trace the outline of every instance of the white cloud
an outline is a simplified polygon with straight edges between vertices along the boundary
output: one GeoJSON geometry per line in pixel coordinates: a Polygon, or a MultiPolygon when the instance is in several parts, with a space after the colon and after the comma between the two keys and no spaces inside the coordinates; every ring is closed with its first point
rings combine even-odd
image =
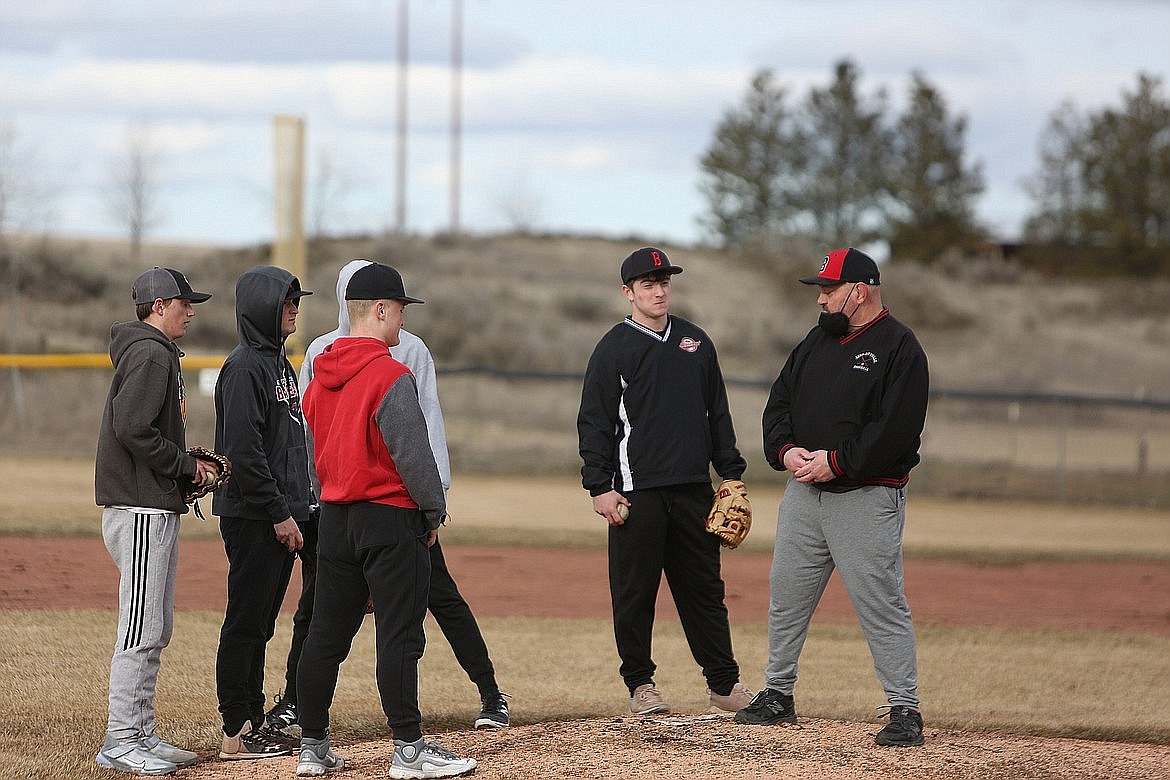
{"type": "MultiPolygon", "coordinates": [[[[1038,132],[1061,100],[1071,98],[1084,110],[1117,104],[1140,70],[1170,78],[1170,2],[1070,0],[901,0],[879,4],[844,0],[726,0],[720,3],[673,0],[562,2],[527,0],[465,1],[463,97],[465,212],[498,225],[487,204],[505,183],[523,176],[541,197],[549,227],[646,231],[693,237],[698,159],[723,112],[740,101],[753,71],[771,66],[794,100],[830,82],[832,64],[847,56],[860,67],[865,94],[885,86],[895,107],[903,98],[915,68],[940,89],[951,111],[969,117],[968,157],[985,161],[989,188],[980,210],[1008,232],[1026,207],[1017,183],[1032,168],[1038,132]]],[[[352,174],[352,214],[378,228],[390,212],[397,112],[396,4],[364,0],[206,0],[200,3],[42,0],[0,3],[0,116],[36,142],[48,179],[63,182],[62,230],[78,223],[103,175],[95,159],[133,122],[149,122],[166,152],[175,202],[165,229],[182,238],[206,231],[230,240],[267,236],[272,115],[289,112],[307,118],[309,158],[324,153],[352,174]]],[[[449,70],[449,3],[410,3],[409,144],[410,213],[417,229],[431,229],[445,220],[451,78],[449,70]]]]}

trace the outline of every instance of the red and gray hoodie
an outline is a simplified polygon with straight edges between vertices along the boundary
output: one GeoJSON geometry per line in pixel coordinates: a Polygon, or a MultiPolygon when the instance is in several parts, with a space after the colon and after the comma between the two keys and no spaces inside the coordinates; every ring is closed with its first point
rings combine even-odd
{"type": "Polygon", "coordinates": [[[325,348],[313,361],[313,378],[304,394],[304,412],[309,431],[309,444],[323,502],[344,503],[368,502],[422,511],[429,529],[437,529],[446,515],[444,492],[429,441],[427,426],[419,401],[415,380],[409,369],[390,355],[384,342],[370,337],[341,337],[325,348]]]}

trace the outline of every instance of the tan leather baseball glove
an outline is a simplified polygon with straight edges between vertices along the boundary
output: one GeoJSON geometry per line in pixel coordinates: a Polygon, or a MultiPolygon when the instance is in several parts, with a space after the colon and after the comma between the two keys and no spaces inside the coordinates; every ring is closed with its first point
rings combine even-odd
{"type": "Polygon", "coordinates": [[[745,484],[740,480],[724,480],[719,486],[715,493],[712,506],[706,522],[706,530],[719,538],[721,545],[733,549],[739,546],[745,539],[751,527],[752,519],[752,511],[745,484]]]}

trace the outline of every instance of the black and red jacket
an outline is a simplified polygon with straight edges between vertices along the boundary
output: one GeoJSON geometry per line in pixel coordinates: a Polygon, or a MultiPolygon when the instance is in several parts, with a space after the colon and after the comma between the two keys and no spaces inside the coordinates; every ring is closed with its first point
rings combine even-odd
{"type": "Polygon", "coordinates": [[[927,358],[912,331],[883,310],[877,318],[858,330],[836,340],[817,326],[794,348],[772,387],[763,415],[763,437],[765,456],[772,467],[783,472],[783,453],[796,445],[811,451],[826,450],[836,479],[815,486],[828,491],[843,491],[866,485],[905,486],[911,469],[920,462],[919,447],[927,409],[929,385],[927,358]]]}

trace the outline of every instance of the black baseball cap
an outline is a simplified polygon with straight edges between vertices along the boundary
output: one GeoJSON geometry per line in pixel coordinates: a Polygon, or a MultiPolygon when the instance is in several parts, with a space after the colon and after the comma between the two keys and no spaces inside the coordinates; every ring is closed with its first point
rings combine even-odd
{"type": "Polygon", "coordinates": [[[643,247],[630,254],[623,262],[621,266],[621,276],[623,284],[627,284],[634,279],[655,272],[661,272],[673,275],[683,272],[682,268],[672,264],[664,251],[654,247],[643,247]]]}
{"type": "Polygon", "coordinates": [[[425,303],[422,299],[406,296],[401,274],[392,267],[376,263],[372,263],[357,270],[351,277],[346,288],[345,300],[397,300],[406,303],[425,303]]]}
{"type": "Polygon", "coordinates": [[[135,281],[132,287],[132,297],[136,304],[151,303],[155,300],[187,299],[194,303],[201,303],[213,296],[209,293],[194,291],[185,276],[177,270],[157,266],[140,275],[135,281]]]}
{"type": "Polygon", "coordinates": [[[880,275],[875,261],[868,255],[854,248],[835,250],[826,255],[817,275],[800,279],[801,283],[825,286],[833,286],[842,283],[857,282],[880,286],[880,275]]]}
{"type": "Polygon", "coordinates": [[[294,276],[286,293],[285,300],[299,301],[302,297],[309,295],[314,295],[313,291],[302,290],[298,278],[294,276]]]}

